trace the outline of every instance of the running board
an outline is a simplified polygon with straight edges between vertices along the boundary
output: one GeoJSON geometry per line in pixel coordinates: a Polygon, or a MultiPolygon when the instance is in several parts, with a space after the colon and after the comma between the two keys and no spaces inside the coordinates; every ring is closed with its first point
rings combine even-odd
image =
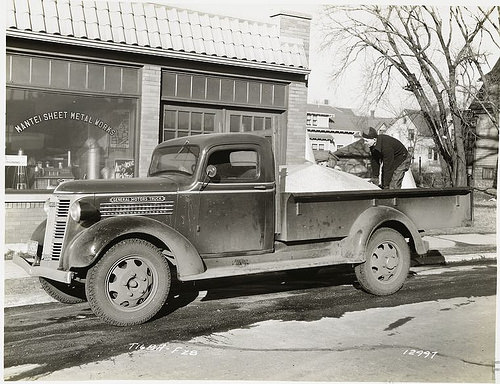
{"type": "Polygon", "coordinates": [[[324,247],[312,249],[299,246],[290,246],[275,252],[258,255],[232,256],[213,258],[205,258],[204,262],[207,268],[205,272],[199,274],[186,276],[179,276],[179,280],[184,281],[189,281],[234,276],[248,275],[269,272],[273,272],[329,266],[341,264],[358,263],[365,261],[363,260],[348,259],[342,256],[341,241],[324,243],[324,247]]]}

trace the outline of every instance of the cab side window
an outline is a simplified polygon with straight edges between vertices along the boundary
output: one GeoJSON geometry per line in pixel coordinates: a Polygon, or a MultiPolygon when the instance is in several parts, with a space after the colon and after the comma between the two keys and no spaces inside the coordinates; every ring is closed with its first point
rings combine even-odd
{"type": "Polygon", "coordinates": [[[214,165],[217,169],[216,175],[212,180],[212,182],[224,183],[249,182],[256,180],[259,176],[258,157],[258,153],[253,150],[244,150],[227,149],[216,151],[209,156],[208,165],[214,165]]]}

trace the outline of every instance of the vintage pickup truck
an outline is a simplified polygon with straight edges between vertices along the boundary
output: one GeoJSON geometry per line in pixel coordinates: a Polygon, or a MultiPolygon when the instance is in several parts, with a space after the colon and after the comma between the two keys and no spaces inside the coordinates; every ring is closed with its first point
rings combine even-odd
{"type": "Polygon", "coordinates": [[[272,147],[268,139],[252,134],[237,133],[200,135],[175,139],[159,144],[152,154],[148,177],[128,179],[67,181],[59,185],[45,205],[47,218],[32,235],[32,255],[14,258],[31,276],[39,276],[41,285],[50,296],[64,303],[75,303],[87,300],[94,313],[105,322],[120,326],[139,324],[148,321],[166,304],[173,278],[186,281],[345,264],[353,265],[360,287],[376,296],[392,294],[401,288],[408,274],[412,256],[425,256],[428,250],[420,234],[426,229],[467,225],[471,220],[471,191],[467,188],[388,190],[359,190],[328,192],[289,192],[285,190],[286,169],[275,171],[272,147]]]}

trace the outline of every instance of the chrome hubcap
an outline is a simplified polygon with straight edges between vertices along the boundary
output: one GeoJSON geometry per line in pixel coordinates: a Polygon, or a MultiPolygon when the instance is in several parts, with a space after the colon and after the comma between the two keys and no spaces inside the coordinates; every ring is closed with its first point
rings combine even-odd
{"type": "Polygon", "coordinates": [[[153,269],[147,263],[147,261],[139,257],[129,257],[120,261],[113,266],[108,274],[106,284],[107,296],[112,303],[122,309],[134,309],[148,301],[154,289],[155,278],[153,269]]]}
{"type": "Polygon", "coordinates": [[[372,253],[371,258],[371,270],[373,274],[376,279],[382,282],[387,282],[397,274],[400,261],[399,254],[397,248],[393,244],[388,242],[385,242],[380,244],[376,247],[372,253]]]}

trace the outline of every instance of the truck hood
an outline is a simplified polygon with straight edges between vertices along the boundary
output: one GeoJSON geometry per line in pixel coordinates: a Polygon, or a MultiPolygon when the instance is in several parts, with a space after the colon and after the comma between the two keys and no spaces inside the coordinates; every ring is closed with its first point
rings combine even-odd
{"type": "Polygon", "coordinates": [[[91,193],[127,193],[152,192],[175,192],[191,184],[192,180],[187,178],[167,177],[146,177],[144,178],[113,179],[99,180],[80,180],[63,182],[55,189],[54,193],[82,193],[86,194],[91,193]]]}

